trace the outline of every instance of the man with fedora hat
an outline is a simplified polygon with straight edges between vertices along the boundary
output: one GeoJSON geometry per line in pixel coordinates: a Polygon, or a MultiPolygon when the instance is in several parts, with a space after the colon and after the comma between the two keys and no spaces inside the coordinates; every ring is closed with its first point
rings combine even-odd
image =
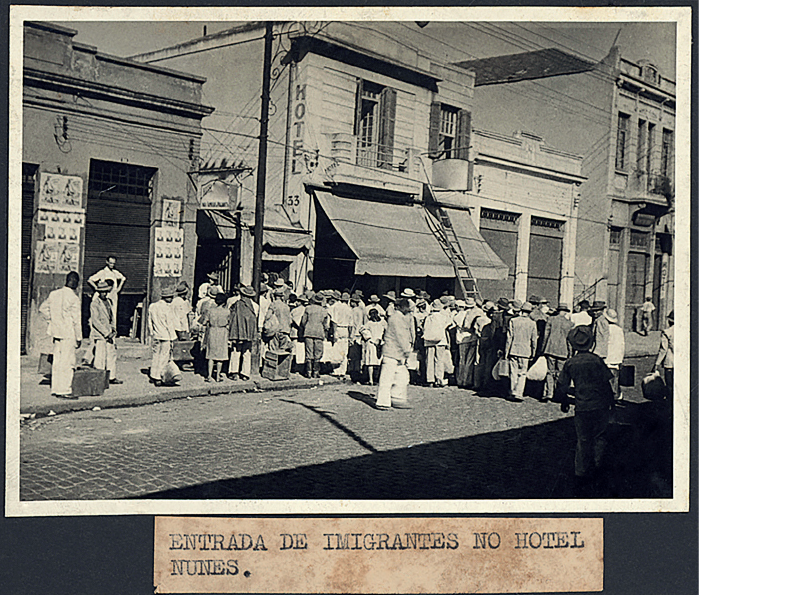
{"type": "Polygon", "coordinates": [[[178,322],[178,327],[177,332],[179,340],[187,340],[190,331],[189,322],[189,315],[192,311],[191,305],[187,299],[191,290],[186,281],[182,281],[177,285],[175,297],[172,300],[171,304],[175,311],[178,322]]]}
{"type": "Polygon", "coordinates": [[[251,352],[252,346],[258,335],[258,325],[257,306],[252,298],[257,294],[250,285],[242,285],[239,289],[239,298],[231,307],[229,325],[229,340],[232,344],[229,366],[229,379],[234,380],[248,380],[251,372],[251,352]]]}
{"type": "Polygon", "coordinates": [[[112,304],[109,294],[113,287],[113,283],[107,279],[103,279],[96,284],[96,290],[90,304],[90,338],[94,343],[94,352],[93,367],[102,370],[109,370],[110,384],[122,384],[121,380],[117,379],[117,362],[115,341],[116,333],[112,304]]]}
{"type": "Polygon", "coordinates": [[[601,466],[607,442],[606,437],[609,420],[609,412],[613,402],[613,392],[610,384],[612,376],[604,361],[598,356],[591,352],[594,345],[594,337],[590,327],[579,326],[571,329],[568,335],[568,341],[575,353],[563,366],[555,387],[555,400],[560,401],[563,412],[567,412],[571,403],[575,406],[575,426],[577,434],[577,441],[575,459],[575,475],[580,480],[591,479],[601,466]],[[569,396],[569,387],[573,384],[574,401],[569,396]]]}
{"type": "Polygon", "coordinates": [[[348,361],[349,340],[352,330],[352,312],[349,303],[351,295],[347,292],[334,295],[336,299],[331,308],[330,315],[332,325],[331,332],[334,343],[334,351],[335,357],[338,361],[333,362],[336,366],[333,371],[334,376],[346,377],[348,361]]]}
{"type": "Polygon", "coordinates": [[[324,299],[322,293],[318,292],[311,297],[309,305],[305,309],[301,320],[299,337],[303,338],[305,349],[305,368],[304,377],[309,378],[320,378],[320,364],[324,349],[324,341],[330,329],[330,319],[327,311],[323,304],[324,299]]]}
{"type": "Polygon", "coordinates": [[[172,307],[171,303],[176,295],[176,288],[172,286],[166,286],[161,291],[160,300],[150,305],[148,315],[150,330],[150,334],[152,338],[152,357],[150,369],[150,381],[158,386],[163,385],[163,375],[170,363],[172,350],[172,342],[178,338],[176,333],[179,323],[177,319],[176,310],[172,307]]]}
{"type": "Polygon", "coordinates": [[[565,361],[570,355],[570,349],[567,341],[567,337],[574,324],[565,315],[570,311],[567,303],[560,303],[546,324],[542,350],[547,359],[547,365],[548,369],[545,387],[544,399],[550,401],[553,397],[555,384],[565,361]]]}
{"type": "Polygon", "coordinates": [[[535,307],[527,301],[519,309],[519,314],[510,320],[507,332],[507,339],[505,353],[509,362],[510,396],[513,401],[524,401],[523,397],[529,360],[534,357],[537,347],[537,325],[528,317],[535,307]]]}
{"type": "Polygon", "coordinates": [[[609,324],[604,315],[606,304],[604,301],[599,300],[594,302],[591,308],[591,314],[593,318],[592,328],[595,342],[594,349],[595,354],[604,359],[607,355],[609,336],[609,324]]]}

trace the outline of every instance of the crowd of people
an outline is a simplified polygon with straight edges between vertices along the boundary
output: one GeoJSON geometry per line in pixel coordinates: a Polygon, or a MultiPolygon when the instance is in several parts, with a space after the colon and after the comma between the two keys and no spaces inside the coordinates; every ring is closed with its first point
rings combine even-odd
{"type": "MultiPolygon", "coordinates": [[[[184,282],[162,289],[160,300],[149,306],[148,319],[152,353],[149,380],[157,386],[176,384],[183,375],[172,356],[175,341],[192,341],[208,365],[200,366],[207,382],[250,379],[253,350],[259,349],[259,361],[287,356],[305,378],[319,378],[324,369],[338,377],[377,386],[375,408],[386,411],[410,407],[406,388],[412,384],[438,388],[450,385],[522,402],[528,396],[559,404],[564,412],[574,403],[577,434],[576,475],[586,476],[599,466],[610,409],[622,398],[619,376],[625,353],[625,338],[616,312],[601,301],[578,303],[572,313],[565,302],[552,307],[548,300],[532,295],[526,303],[502,297],[494,301],[445,295],[436,298],[410,289],[365,297],[361,291],[335,290],[307,291],[298,296],[284,279],[264,274],[258,295],[252,286],[239,284],[226,294],[213,273],[198,289],[196,304],[192,308],[190,287],[184,282]]],[[[52,395],[71,399],[71,382],[75,352],[81,341],[80,301],[76,293],[80,277],[74,272],[67,274],[65,287],[52,292],[41,308],[54,341],[52,395]]],[[[110,257],[104,270],[91,277],[95,292],[90,305],[91,350],[85,357],[95,368],[110,370],[110,383],[121,383],[116,374],[116,309],[113,295],[126,279],[115,270],[115,258],[110,257]]],[[[673,316],[670,312],[655,367],[663,367],[666,384],[671,388],[674,353],[673,316]]]]}

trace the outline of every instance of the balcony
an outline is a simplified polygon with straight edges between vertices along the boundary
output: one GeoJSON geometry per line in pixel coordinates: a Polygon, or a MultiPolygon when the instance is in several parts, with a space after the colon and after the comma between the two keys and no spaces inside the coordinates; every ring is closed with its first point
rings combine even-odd
{"type": "Polygon", "coordinates": [[[656,171],[649,172],[639,169],[634,169],[627,178],[625,196],[633,202],[641,201],[670,206],[674,198],[674,189],[670,178],[656,171]]]}
{"type": "Polygon", "coordinates": [[[344,133],[324,134],[326,142],[322,144],[331,151],[327,156],[332,158],[324,171],[326,183],[340,183],[370,186],[383,189],[414,194],[421,192],[421,179],[418,165],[415,161],[415,151],[410,148],[391,147],[362,141],[355,135],[344,133]]]}

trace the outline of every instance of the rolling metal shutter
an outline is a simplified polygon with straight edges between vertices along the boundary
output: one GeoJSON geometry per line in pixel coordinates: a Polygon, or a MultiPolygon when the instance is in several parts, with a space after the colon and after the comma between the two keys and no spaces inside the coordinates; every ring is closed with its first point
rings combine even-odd
{"type": "Polygon", "coordinates": [[[562,228],[563,222],[551,220],[533,216],[531,221],[527,289],[527,296],[535,295],[539,297],[548,299],[552,304],[556,304],[560,294],[560,289],[562,262],[563,236],[562,228]]]}
{"type": "Polygon", "coordinates": [[[156,169],[92,160],[90,167],[86,223],[84,271],[85,279],[105,266],[106,257],[114,254],[117,258],[117,268],[128,278],[121,294],[146,294],[149,275],[149,262],[152,180],[156,169]]]}
{"type": "Polygon", "coordinates": [[[496,300],[500,297],[513,298],[514,290],[518,235],[518,225],[519,215],[512,213],[482,208],[479,226],[479,230],[481,235],[496,254],[509,268],[508,277],[503,280],[478,280],[480,291],[485,299],[496,300]]]}
{"type": "Polygon", "coordinates": [[[22,221],[21,246],[21,355],[26,353],[27,334],[31,294],[31,257],[34,211],[35,177],[38,167],[37,165],[25,163],[23,167],[22,178],[22,208],[21,217],[22,221]]]}

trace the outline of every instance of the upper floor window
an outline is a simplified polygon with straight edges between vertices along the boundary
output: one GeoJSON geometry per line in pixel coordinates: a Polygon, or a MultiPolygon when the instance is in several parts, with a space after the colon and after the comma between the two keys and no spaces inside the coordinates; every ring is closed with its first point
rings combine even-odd
{"type": "Polygon", "coordinates": [[[616,161],[615,165],[616,169],[623,170],[627,170],[627,155],[628,133],[630,116],[619,112],[618,117],[617,137],[616,156],[616,161]]]}
{"type": "Polygon", "coordinates": [[[368,81],[358,80],[357,86],[354,133],[357,138],[357,165],[368,167],[392,169],[394,164],[394,140],[396,109],[396,92],[393,88],[387,87],[368,81]]]}
{"type": "Polygon", "coordinates": [[[468,160],[471,141],[471,112],[444,104],[436,102],[431,105],[429,129],[429,153],[432,158],[439,159],[455,158],[468,160]]]}
{"type": "Polygon", "coordinates": [[[661,174],[671,179],[673,171],[674,145],[674,134],[672,130],[664,129],[662,131],[662,144],[661,167],[661,174]]]}

